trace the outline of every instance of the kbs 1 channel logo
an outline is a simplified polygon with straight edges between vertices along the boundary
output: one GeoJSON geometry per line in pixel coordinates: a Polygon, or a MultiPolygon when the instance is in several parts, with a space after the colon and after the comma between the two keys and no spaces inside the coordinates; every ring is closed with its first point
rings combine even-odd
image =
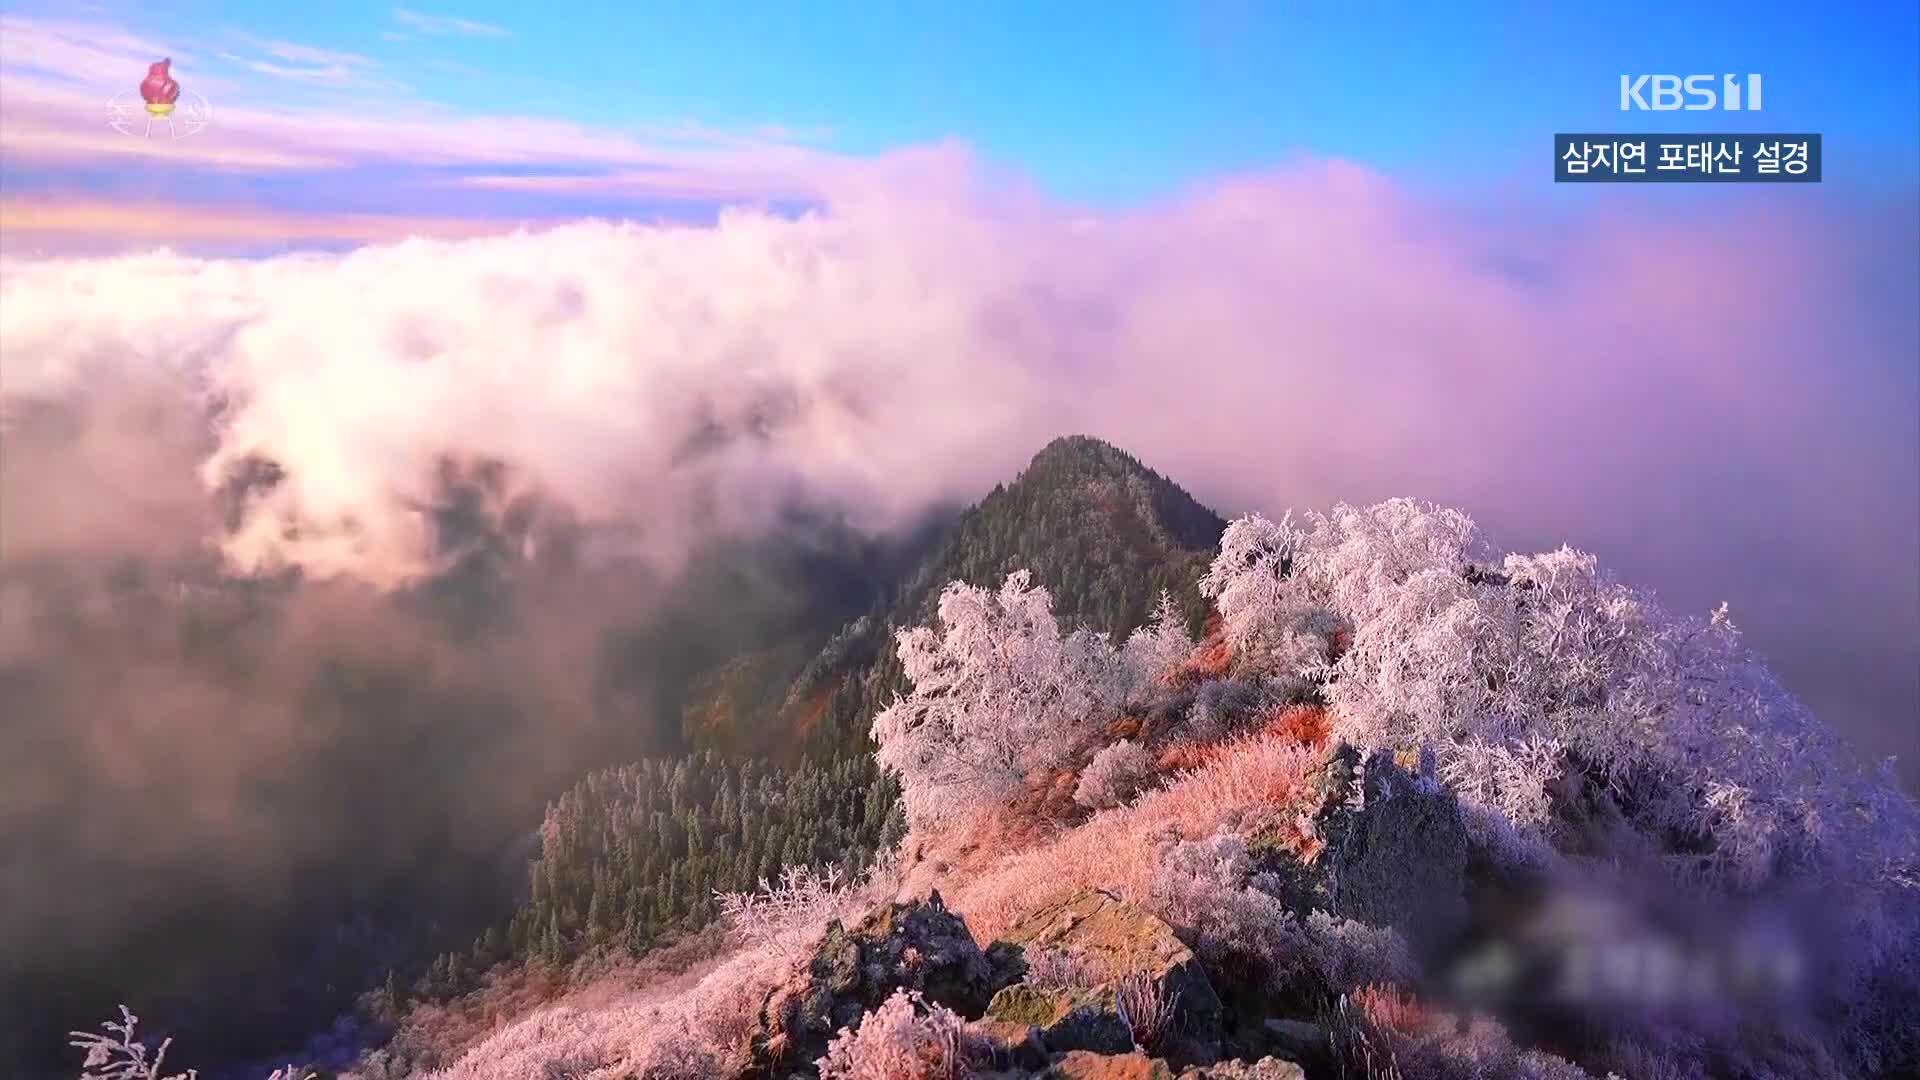
{"type": "MultiPolygon", "coordinates": [[[[1760,133],[1726,131],[1699,133],[1557,133],[1554,137],[1554,182],[1752,182],[1819,183],[1822,177],[1822,139],[1819,133],[1760,133]]],[[[1761,113],[1767,87],[1762,74],[1624,74],[1618,77],[1619,112],[1640,114],[1761,113]]]]}

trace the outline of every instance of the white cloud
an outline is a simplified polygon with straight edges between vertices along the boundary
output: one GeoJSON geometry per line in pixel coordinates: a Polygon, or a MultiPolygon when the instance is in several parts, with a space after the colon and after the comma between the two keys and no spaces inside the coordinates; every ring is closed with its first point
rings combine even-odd
{"type": "Polygon", "coordinates": [[[407,84],[377,73],[381,63],[364,55],[281,41],[246,38],[251,48],[262,56],[251,59],[222,52],[221,57],[259,74],[318,88],[375,93],[406,93],[411,91],[407,84]]]}
{"type": "Polygon", "coordinates": [[[350,68],[361,68],[377,66],[377,62],[363,55],[335,51],[283,42],[272,41],[263,43],[261,47],[271,56],[294,63],[350,68]]]}
{"type": "Polygon", "coordinates": [[[371,57],[288,42],[232,37],[206,63],[104,24],[0,16],[0,150],[13,162],[83,164],[144,157],[233,169],[321,169],[368,162],[505,167],[544,164],[567,174],[607,172],[606,191],[694,193],[700,197],[802,198],[817,194],[824,179],[845,163],[837,154],[785,138],[784,129],[733,131],[690,123],[597,127],[534,116],[461,113],[420,99],[371,57]],[[174,74],[188,92],[204,95],[216,109],[214,135],[186,140],[130,139],[107,128],[104,106],[111,93],[135,89],[150,63],[171,54],[174,74]],[[321,94],[320,104],[276,105],[277,94],[321,94]]]}
{"type": "MultiPolygon", "coordinates": [[[[586,519],[639,530],[665,564],[684,552],[698,505],[725,529],[755,531],[795,492],[833,502],[871,528],[901,524],[940,499],[976,497],[1054,434],[1081,431],[1112,438],[1225,509],[1279,509],[1411,494],[1464,506],[1521,550],[1579,543],[1684,611],[1726,600],[1795,685],[1894,702],[1910,716],[1920,594],[1911,375],[1894,354],[1912,335],[1912,315],[1874,309],[1844,286],[1863,240],[1822,223],[1737,212],[1687,223],[1631,220],[1528,231],[1517,209],[1498,236],[1347,165],[1319,165],[1220,185],[1168,206],[1100,215],[982,184],[963,154],[908,154],[829,178],[829,210],[792,220],[739,211],[712,228],[585,224],[534,234],[365,248],[346,255],[235,261],[169,255],[12,263],[0,278],[0,394],[58,394],[99,359],[181,369],[231,402],[204,470],[210,483],[250,454],[278,461],[288,474],[224,545],[239,566],[293,565],[390,583],[430,568],[415,507],[428,499],[443,454],[494,458],[586,519]],[[721,450],[688,455],[701,430],[736,432],[721,450]],[[1818,589],[1782,588],[1815,573],[1818,589]]],[[[1874,242],[1912,243],[1910,220],[1874,242]]]]}
{"type": "Polygon", "coordinates": [[[395,8],[392,14],[396,22],[414,32],[429,36],[445,36],[502,37],[509,36],[508,31],[496,25],[453,16],[423,14],[402,8],[395,8]]]}

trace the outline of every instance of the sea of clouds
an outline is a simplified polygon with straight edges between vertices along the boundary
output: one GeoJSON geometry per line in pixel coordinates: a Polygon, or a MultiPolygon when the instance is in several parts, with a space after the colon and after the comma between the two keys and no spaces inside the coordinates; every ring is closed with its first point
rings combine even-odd
{"type": "Polygon", "coordinates": [[[1895,252],[1915,231],[1912,211],[1856,219],[1757,202],[1680,214],[1472,214],[1415,196],[1358,167],[1326,161],[1220,183],[1148,209],[1095,213],[985,177],[962,150],[905,153],[840,181],[822,210],[794,218],[737,210],[711,228],[597,223],[457,242],[412,241],[343,253],[229,261],[169,253],[7,263],[0,285],[5,400],[86,401],[88,421],[52,464],[7,469],[7,555],[151,539],[159,522],[195,519],[205,496],[263,460],[283,475],[270,490],[249,489],[215,540],[236,571],[290,567],[392,587],[434,572],[423,513],[445,457],[492,460],[587,522],[627,524],[627,540],[668,568],[707,532],[760,529],[799,493],[875,530],[901,527],[937,501],[975,498],[1055,434],[1086,431],[1117,441],[1229,513],[1409,494],[1460,504],[1511,542],[1583,545],[1687,609],[1725,600],[1798,687],[1884,750],[1866,715],[1911,724],[1920,589],[1913,308],[1893,302],[1916,271],[1895,252]],[[138,399],[147,428],[120,415],[138,399]]]}

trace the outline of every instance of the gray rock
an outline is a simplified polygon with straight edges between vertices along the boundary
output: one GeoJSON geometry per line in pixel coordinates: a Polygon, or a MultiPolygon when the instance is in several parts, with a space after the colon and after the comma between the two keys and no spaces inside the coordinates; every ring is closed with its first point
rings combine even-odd
{"type": "Polygon", "coordinates": [[[1330,1047],[1329,1032],[1320,1025],[1300,1020],[1271,1018],[1264,1021],[1263,1028],[1269,1047],[1284,1057],[1295,1060],[1311,1059],[1325,1055],[1330,1047]]]}
{"type": "Polygon", "coordinates": [[[1301,917],[1316,908],[1373,925],[1394,927],[1419,955],[1430,957],[1447,949],[1465,924],[1468,839],[1457,801],[1449,790],[1410,772],[1386,752],[1376,752],[1360,764],[1358,752],[1344,744],[1335,746],[1310,777],[1323,800],[1313,822],[1326,847],[1305,860],[1284,840],[1257,834],[1249,843],[1278,895],[1301,917]],[[1349,802],[1355,778],[1365,796],[1356,807],[1349,802]]]}
{"type": "Polygon", "coordinates": [[[1005,940],[1030,955],[1040,949],[1072,957],[1087,971],[1097,973],[1084,987],[1040,987],[1026,981],[1000,990],[987,1010],[994,1018],[1035,1025],[1049,1051],[1083,1050],[1122,1054],[1136,1046],[1134,1023],[1125,1015],[1118,989],[1119,980],[1130,973],[1145,980],[1158,1000],[1170,1003],[1173,1023],[1155,1050],[1187,1064],[1211,1061],[1220,1056],[1222,1005],[1197,958],[1163,920],[1104,891],[1090,890],[1036,911],[1009,930],[1005,940]]]}
{"type": "Polygon", "coordinates": [[[1086,1050],[1077,1050],[1055,1057],[1048,1069],[1036,1075],[1043,1080],[1175,1080],[1175,1074],[1165,1061],[1138,1053],[1104,1054],[1086,1050]]]}
{"type": "MultiPolygon", "coordinates": [[[[850,929],[837,921],[829,925],[799,981],[772,990],[763,1001],[752,1040],[755,1076],[783,1076],[806,1067],[823,1054],[830,1038],[842,1028],[857,1028],[865,1014],[880,1006],[897,988],[920,992],[927,999],[968,1017],[980,1017],[996,989],[995,968],[974,941],[962,918],[948,910],[936,891],[927,901],[877,907],[850,929]]],[[[1012,962],[1003,955],[1003,967],[1012,962]]]]}
{"type": "Polygon", "coordinates": [[[1048,1054],[1036,1026],[986,1017],[970,1024],[969,1029],[990,1054],[990,1067],[997,1071],[1008,1071],[1023,1075],[1042,1069],[1048,1064],[1048,1054]]]}
{"type": "Polygon", "coordinates": [[[1131,1028],[1119,1013],[1111,987],[1090,988],[1037,988],[1024,983],[1002,989],[989,1005],[987,1017],[997,1022],[1031,1026],[1049,1052],[1084,1050],[1105,1054],[1125,1053],[1133,1049],[1135,1042],[1131,1028]]]}
{"type": "Polygon", "coordinates": [[[1230,1061],[1208,1066],[1198,1066],[1181,1073],[1178,1080],[1306,1080],[1307,1074],[1299,1063],[1269,1056],[1251,1063],[1236,1061],[1230,1061]]]}
{"type": "Polygon", "coordinates": [[[1331,846],[1334,913],[1369,924],[1394,927],[1419,952],[1431,953],[1449,946],[1464,925],[1468,837],[1454,794],[1437,785],[1422,783],[1384,752],[1376,752],[1365,762],[1365,802],[1331,846]]]}

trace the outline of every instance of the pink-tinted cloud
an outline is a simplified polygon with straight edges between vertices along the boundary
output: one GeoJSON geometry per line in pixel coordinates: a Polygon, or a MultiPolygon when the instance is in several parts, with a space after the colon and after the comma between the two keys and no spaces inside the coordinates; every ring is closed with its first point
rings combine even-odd
{"type": "Polygon", "coordinates": [[[1915,447],[1911,312],[1895,315],[1855,287],[1879,245],[1912,240],[1911,218],[1881,218],[1878,238],[1823,215],[1747,202],[1678,222],[1617,211],[1551,227],[1516,208],[1497,233],[1358,167],[1333,161],[1236,179],[1144,211],[1098,214],[987,178],[960,148],[905,153],[832,176],[827,210],[793,220],[741,211],[706,229],[585,224],[534,234],[370,248],[347,255],[234,263],[172,255],[12,266],[0,315],[8,394],[55,392],[83,355],[186,367],[231,402],[202,470],[208,485],[251,456],[280,462],[288,476],[223,543],[235,564],[398,582],[432,569],[417,513],[443,454],[497,458],[593,523],[647,523],[646,544],[669,566],[685,548],[696,501],[726,530],[760,529],[796,490],[837,503],[870,528],[899,526],[936,501],[977,496],[1054,434],[1082,430],[1113,438],[1228,510],[1318,506],[1408,493],[1463,505],[1516,546],[1585,545],[1685,609],[1726,601],[1807,695],[1877,712],[1854,722],[1881,749],[1909,740],[1920,692],[1906,663],[1920,658],[1919,447],[1915,447]],[[740,436],[689,461],[689,443],[714,428],[740,436]]]}
{"type": "Polygon", "coordinates": [[[462,113],[420,99],[369,56],[296,43],[239,38],[234,50],[201,55],[99,23],[0,15],[0,151],[16,166],[102,167],[137,158],[188,173],[195,171],[319,174],[361,166],[410,166],[481,171],[475,186],[686,198],[812,198],[846,160],[806,143],[816,135],[771,127],[733,132],[684,123],[599,128],[532,116],[462,113]],[[176,79],[212,105],[212,123],[187,138],[131,137],[109,126],[108,99],[135,86],[149,63],[163,54],[173,58],[176,79]],[[305,87],[350,95],[322,106],[279,103],[285,90],[305,87]]]}
{"type": "Polygon", "coordinates": [[[497,234],[554,222],[519,222],[502,218],[462,218],[421,215],[299,212],[239,207],[212,207],[148,202],[112,202],[94,199],[22,198],[0,197],[0,227],[9,254],[98,250],[147,250],[157,245],[180,244],[202,247],[252,246],[278,250],[290,245],[303,246],[397,242],[411,237],[456,238],[497,234]]]}

